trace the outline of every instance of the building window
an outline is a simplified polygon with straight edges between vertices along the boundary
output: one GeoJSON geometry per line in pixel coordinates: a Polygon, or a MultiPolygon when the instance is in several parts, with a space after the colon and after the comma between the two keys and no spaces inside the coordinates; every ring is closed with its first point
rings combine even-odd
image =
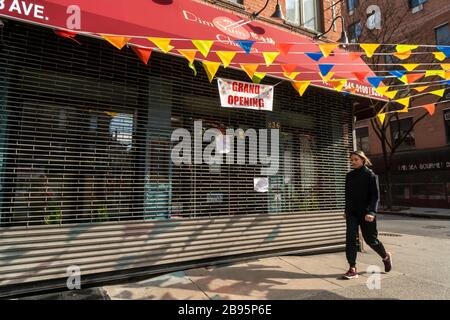
{"type": "MultiPolygon", "coordinates": [[[[399,120],[400,121],[395,120],[391,122],[391,133],[392,143],[395,144],[402,138],[411,127],[413,123],[413,118],[407,118],[399,120]]],[[[398,150],[406,150],[410,149],[415,148],[415,140],[413,130],[406,136],[403,140],[401,144],[398,148],[398,150]]]]}
{"type": "Polygon", "coordinates": [[[356,131],[357,149],[360,150],[362,150],[364,153],[369,154],[370,152],[369,144],[369,140],[368,127],[361,127],[363,128],[358,128],[354,131],[356,131]]]}
{"type": "Polygon", "coordinates": [[[410,8],[414,8],[419,6],[427,1],[428,0],[409,0],[409,4],[410,8]]]}
{"type": "Polygon", "coordinates": [[[355,10],[359,4],[359,0],[347,0],[348,11],[350,12],[351,11],[355,10]]]}
{"type": "Polygon", "coordinates": [[[448,23],[446,24],[441,26],[437,28],[435,28],[435,32],[436,44],[439,45],[450,45],[450,28],[448,23]]]}
{"type": "Polygon", "coordinates": [[[359,42],[359,37],[361,36],[362,32],[362,27],[360,22],[359,21],[355,23],[354,23],[349,26],[349,40],[351,43],[355,43],[359,42]]]}
{"type": "Polygon", "coordinates": [[[443,111],[444,117],[445,126],[446,130],[446,138],[447,144],[450,144],[450,109],[448,109],[443,111]]]}
{"type": "Polygon", "coordinates": [[[286,21],[287,21],[293,24],[317,31],[320,31],[320,25],[319,12],[320,6],[318,0],[286,0],[286,21]]]}

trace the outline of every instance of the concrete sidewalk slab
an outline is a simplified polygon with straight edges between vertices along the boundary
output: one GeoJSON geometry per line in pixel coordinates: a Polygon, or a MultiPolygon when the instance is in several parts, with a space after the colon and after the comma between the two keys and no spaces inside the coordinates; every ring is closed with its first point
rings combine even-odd
{"type": "Polygon", "coordinates": [[[412,207],[405,209],[401,210],[397,210],[379,209],[377,213],[382,214],[397,215],[404,216],[418,217],[427,218],[450,219],[450,209],[434,208],[412,207]]]}

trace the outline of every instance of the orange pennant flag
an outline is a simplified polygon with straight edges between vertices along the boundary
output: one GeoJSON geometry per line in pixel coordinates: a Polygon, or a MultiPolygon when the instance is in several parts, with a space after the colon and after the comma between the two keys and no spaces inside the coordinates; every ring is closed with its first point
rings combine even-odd
{"type": "Polygon", "coordinates": [[[214,62],[203,60],[205,61],[202,61],[203,66],[206,72],[210,83],[211,83],[220,66],[220,63],[218,62],[214,62]]]}
{"type": "Polygon", "coordinates": [[[171,39],[167,38],[159,38],[149,37],[147,39],[156,45],[159,49],[165,53],[167,53],[173,49],[175,47],[171,45],[170,46],[171,39]]]}
{"type": "Polygon", "coordinates": [[[227,51],[216,51],[216,55],[219,57],[222,62],[224,66],[224,68],[227,68],[230,64],[233,58],[235,57],[236,53],[237,52],[227,51]]]}
{"type": "Polygon", "coordinates": [[[450,64],[441,64],[441,68],[446,71],[450,71],[450,64]]]}
{"type": "Polygon", "coordinates": [[[131,46],[132,49],[144,64],[147,65],[151,55],[152,51],[152,49],[150,48],[144,48],[135,46],[131,46]]]}
{"type": "Polygon", "coordinates": [[[350,60],[354,61],[360,58],[362,54],[361,52],[349,52],[348,55],[350,59],[350,60]]]}
{"type": "Polygon", "coordinates": [[[275,45],[279,52],[284,55],[287,55],[290,49],[292,48],[293,44],[289,43],[278,43],[275,45]]]}
{"type": "Polygon", "coordinates": [[[288,78],[292,80],[296,80],[295,79],[300,73],[301,72],[296,72],[288,73],[284,72],[283,75],[287,78],[288,78]]]}
{"type": "Polygon", "coordinates": [[[81,44],[80,42],[75,39],[75,37],[77,34],[78,33],[74,31],[62,30],[53,30],[55,34],[56,34],[62,37],[70,39],[74,41],[79,44],[81,44]]]}
{"type": "Polygon", "coordinates": [[[310,85],[310,81],[295,81],[291,83],[293,84],[292,85],[296,90],[299,94],[301,96],[303,96],[304,93],[309,86],[310,85]]]}
{"type": "Polygon", "coordinates": [[[264,52],[262,53],[265,60],[266,66],[270,66],[274,61],[276,58],[280,53],[281,52],[264,52]]]}
{"type": "Polygon", "coordinates": [[[333,50],[337,48],[338,44],[332,43],[327,43],[325,44],[319,44],[319,47],[324,56],[324,57],[328,57],[333,51],[333,50]]]}
{"type": "Polygon", "coordinates": [[[345,85],[346,85],[347,81],[348,80],[331,80],[329,83],[337,90],[335,91],[341,92],[345,85]]]}
{"type": "Polygon", "coordinates": [[[212,46],[214,42],[215,41],[209,40],[192,40],[192,42],[194,45],[206,59],[212,46]]]}
{"type": "Polygon", "coordinates": [[[289,74],[293,72],[294,72],[295,68],[296,70],[297,64],[282,64],[281,67],[283,71],[284,72],[289,74]]]}
{"type": "Polygon", "coordinates": [[[414,73],[412,74],[407,74],[403,76],[403,77],[399,79],[406,84],[410,84],[416,81],[424,76],[424,74],[420,73],[414,73]]]}
{"type": "Polygon", "coordinates": [[[439,89],[441,90],[437,90],[429,92],[428,93],[435,95],[439,97],[443,97],[445,90],[446,89],[439,89]]]}
{"type": "Polygon", "coordinates": [[[422,107],[426,109],[431,116],[435,113],[435,104],[429,104],[422,106],[422,107]]]}
{"type": "Polygon", "coordinates": [[[443,52],[439,51],[437,52],[433,52],[433,55],[436,57],[434,58],[440,61],[444,61],[446,59],[446,55],[443,52]]]}
{"type": "Polygon", "coordinates": [[[189,62],[189,63],[193,63],[194,60],[197,52],[197,50],[193,49],[178,49],[180,50],[176,50],[185,57],[189,62]]]}
{"type": "Polygon", "coordinates": [[[430,86],[421,86],[413,88],[415,90],[420,93],[421,92],[422,92],[428,88],[430,86]]]}
{"type": "Polygon", "coordinates": [[[407,51],[405,52],[397,52],[393,54],[393,55],[402,60],[404,60],[410,57],[411,55],[411,51],[407,51]]]}
{"type": "Polygon", "coordinates": [[[110,36],[101,34],[102,38],[103,38],[118,49],[120,50],[132,39],[120,36],[110,36]]]}
{"type": "Polygon", "coordinates": [[[252,79],[256,71],[259,66],[258,64],[240,64],[241,67],[246,73],[249,77],[251,79],[252,79]]]}
{"type": "Polygon", "coordinates": [[[367,56],[367,57],[371,58],[376,50],[380,45],[381,44],[360,44],[360,46],[365,52],[367,56]]]}

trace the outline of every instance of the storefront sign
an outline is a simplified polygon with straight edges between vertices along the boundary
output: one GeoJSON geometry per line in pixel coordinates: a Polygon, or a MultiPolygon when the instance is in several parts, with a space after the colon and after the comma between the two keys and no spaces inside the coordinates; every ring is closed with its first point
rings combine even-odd
{"type": "Polygon", "coordinates": [[[269,85],[263,85],[226,79],[218,78],[218,85],[222,107],[233,108],[241,108],[268,111],[272,111],[273,101],[274,87],[269,85]]]}

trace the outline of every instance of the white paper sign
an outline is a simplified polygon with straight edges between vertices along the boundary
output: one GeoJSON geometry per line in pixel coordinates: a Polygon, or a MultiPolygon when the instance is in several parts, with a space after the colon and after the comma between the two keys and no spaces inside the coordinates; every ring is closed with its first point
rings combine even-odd
{"type": "Polygon", "coordinates": [[[218,78],[218,86],[222,107],[233,108],[240,108],[257,110],[268,111],[272,111],[274,91],[274,87],[269,85],[265,85],[218,78]]]}
{"type": "Polygon", "coordinates": [[[268,178],[266,177],[264,178],[254,178],[254,190],[257,192],[268,192],[269,185],[268,178]]]}

